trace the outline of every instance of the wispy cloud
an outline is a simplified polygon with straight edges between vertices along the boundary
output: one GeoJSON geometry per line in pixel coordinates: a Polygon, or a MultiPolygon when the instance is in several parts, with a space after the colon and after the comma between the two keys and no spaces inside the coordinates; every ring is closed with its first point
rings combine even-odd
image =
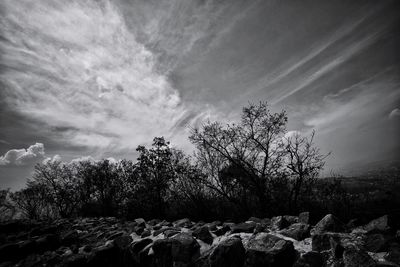
{"type": "Polygon", "coordinates": [[[14,110],[27,116],[41,121],[52,127],[63,127],[68,129],[62,135],[65,141],[73,145],[105,149],[131,149],[140,143],[149,142],[154,135],[168,135],[182,118],[189,112],[198,111],[195,107],[189,109],[182,102],[178,91],[172,87],[166,76],[157,72],[158,61],[155,55],[136,39],[128,28],[119,10],[110,1],[50,1],[43,0],[32,2],[23,0],[18,2],[6,0],[0,4],[6,11],[0,20],[3,36],[0,46],[3,55],[2,60],[3,70],[0,79],[6,86],[4,94],[7,101],[14,110]]]}

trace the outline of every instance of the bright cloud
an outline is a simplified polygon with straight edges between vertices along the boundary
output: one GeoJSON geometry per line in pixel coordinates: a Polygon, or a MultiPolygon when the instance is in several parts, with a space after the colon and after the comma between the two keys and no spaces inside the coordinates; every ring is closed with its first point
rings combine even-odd
{"type": "Polygon", "coordinates": [[[30,146],[26,149],[22,148],[23,149],[13,149],[8,151],[2,156],[0,156],[0,166],[13,165],[26,165],[38,162],[44,158],[45,156],[44,145],[41,143],[37,143],[35,144],[30,146]]]}
{"type": "Polygon", "coordinates": [[[194,106],[190,111],[184,105],[177,90],[172,87],[166,76],[157,72],[157,58],[128,30],[121,13],[108,1],[49,1],[43,0],[34,2],[23,0],[18,2],[7,0],[0,4],[7,10],[0,20],[5,41],[0,46],[4,56],[1,62],[10,67],[0,75],[0,79],[6,86],[7,102],[11,104],[15,110],[31,118],[42,121],[51,127],[65,127],[69,129],[63,132],[64,141],[73,145],[104,149],[131,149],[141,143],[149,142],[153,136],[168,135],[189,112],[194,110],[198,114],[190,119],[198,119],[201,114],[194,106]]]}

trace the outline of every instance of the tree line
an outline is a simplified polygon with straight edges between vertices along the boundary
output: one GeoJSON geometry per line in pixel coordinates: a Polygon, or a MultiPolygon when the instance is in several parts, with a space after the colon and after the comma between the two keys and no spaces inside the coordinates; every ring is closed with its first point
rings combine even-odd
{"type": "Polygon", "coordinates": [[[172,148],[169,142],[162,137],[155,137],[150,147],[138,146],[136,150],[139,156],[136,161],[124,160],[113,162],[106,159],[95,161],[90,160],[68,163],[51,160],[36,165],[33,176],[27,183],[25,188],[13,193],[8,190],[2,190],[0,197],[1,204],[0,212],[4,214],[18,210],[25,217],[32,219],[68,218],[78,216],[115,216],[125,218],[174,218],[189,217],[193,219],[243,219],[252,216],[264,217],[279,214],[293,214],[310,209],[322,213],[333,212],[337,214],[345,212],[347,195],[338,181],[328,182],[318,179],[326,158],[314,144],[314,132],[309,136],[303,136],[299,133],[288,133],[286,128],[288,119],[285,111],[274,113],[270,111],[265,101],[258,104],[250,104],[243,108],[241,118],[238,123],[207,122],[198,127],[191,129],[190,140],[195,147],[195,153],[189,156],[179,149],[172,148]]]}

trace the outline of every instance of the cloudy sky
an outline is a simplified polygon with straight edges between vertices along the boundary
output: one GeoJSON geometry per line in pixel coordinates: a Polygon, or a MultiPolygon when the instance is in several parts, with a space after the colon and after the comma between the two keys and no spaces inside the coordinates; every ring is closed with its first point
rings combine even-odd
{"type": "Polygon", "coordinates": [[[135,158],[134,150],[137,145],[150,143],[154,136],[164,136],[176,146],[190,151],[191,147],[187,139],[188,127],[206,119],[227,121],[236,119],[241,108],[249,102],[267,100],[273,110],[287,109],[289,116],[289,129],[308,133],[314,128],[317,132],[317,143],[324,152],[333,152],[327,163],[327,170],[341,170],[355,164],[399,159],[400,109],[400,32],[399,1],[316,1],[175,0],[1,0],[0,7],[0,187],[20,188],[30,174],[35,163],[54,157],[67,161],[81,157],[106,158],[135,158]]]}

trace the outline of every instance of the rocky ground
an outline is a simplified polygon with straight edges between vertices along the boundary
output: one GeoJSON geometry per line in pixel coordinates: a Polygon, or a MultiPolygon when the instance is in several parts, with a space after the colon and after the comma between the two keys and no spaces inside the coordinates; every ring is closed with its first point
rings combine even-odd
{"type": "Polygon", "coordinates": [[[51,223],[16,221],[0,224],[0,266],[172,266],[176,267],[193,266],[233,267],[246,266],[310,266],[400,266],[400,239],[399,232],[391,226],[389,216],[384,216],[372,221],[366,225],[355,227],[352,222],[346,225],[341,222],[333,215],[327,215],[313,226],[310,221],[310,214],[306,212],[296,216],[280,216],[269,219],[250,218],[247,222],[236,223],[215,221],[210,223],[200,222],[193,222],[188,219],[184,219],[173,222],[154,220],[146,221],[140,218],[133,221],[124,221],[114,218],[85,218],[55,221],[51,223]]]}

